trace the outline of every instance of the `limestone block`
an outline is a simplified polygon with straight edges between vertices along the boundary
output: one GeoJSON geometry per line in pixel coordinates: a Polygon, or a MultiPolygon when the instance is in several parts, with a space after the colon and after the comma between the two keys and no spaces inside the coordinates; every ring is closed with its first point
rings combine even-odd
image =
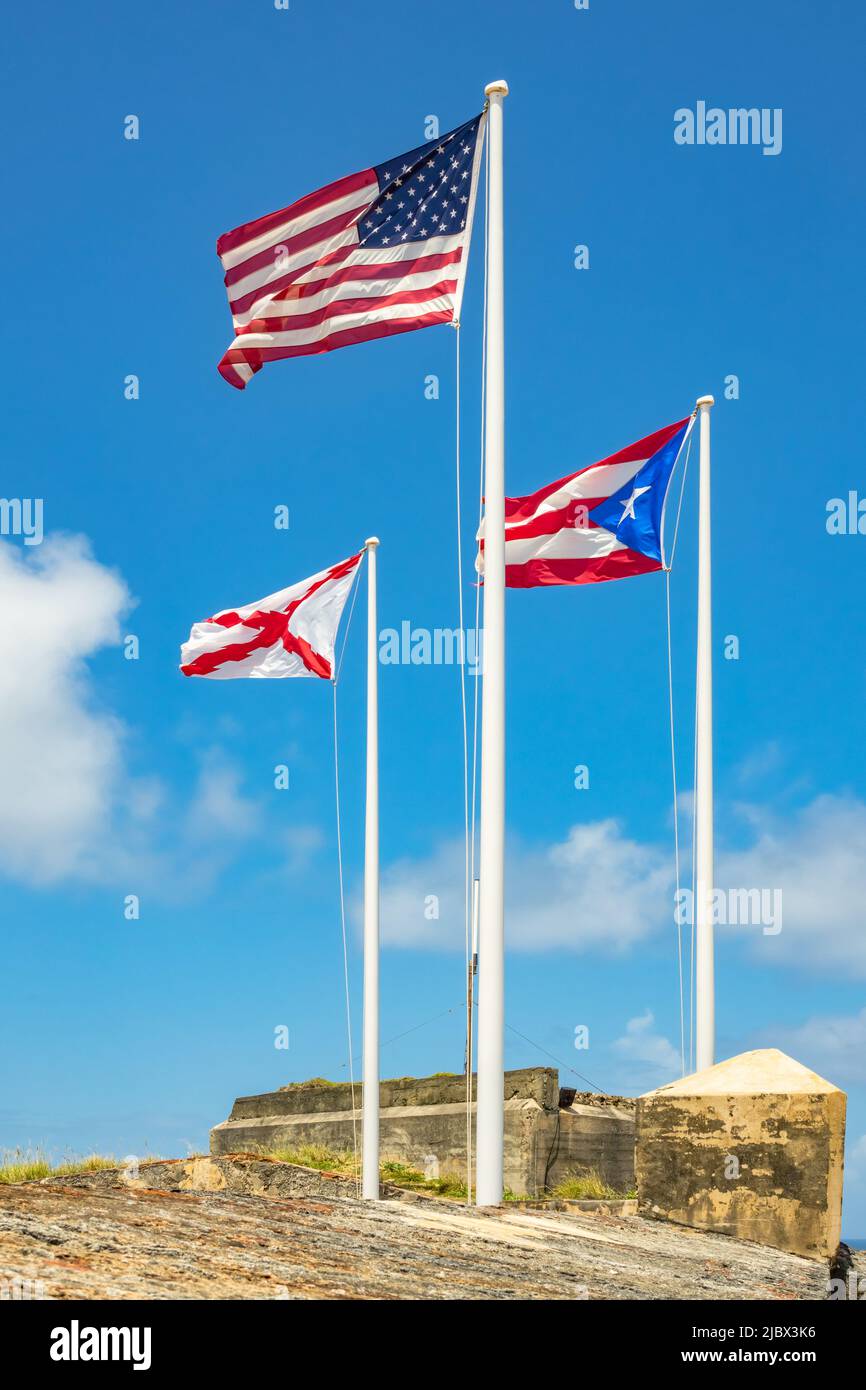
{"type": "Polygon", "coordinates": [[[748,1052],[638,1098],[636,1120],[636,1173],[640,1213],[763,1243],[815,1259],[833,1255],[840,1238],[845,1109],[845,1093],[775,1048],[748,1052]]]}

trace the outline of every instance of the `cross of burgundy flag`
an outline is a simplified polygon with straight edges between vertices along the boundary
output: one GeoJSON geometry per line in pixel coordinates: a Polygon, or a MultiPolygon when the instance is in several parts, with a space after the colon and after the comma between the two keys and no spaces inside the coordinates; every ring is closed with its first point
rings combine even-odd
{"type": "Polygon", "coordinates": [[[193,624],[189,639],[181,648],[181,670],[185,676],[200,676],[215,679],[315,676],[330,680],[333,673],[335,641],[343,609],[362,557],[363,551],[299,583],[253,603],[219,613],[205,621],[193,624]]]}
{"type": "MultiPolygon", "coordinates": [[[[531,495],[505,500],[505,542],[506,586],[524,588],[551,585],[573,585],[606,581],[663,569],[663,522],[665,501],[673,469],[692,421],[690,416],[664,428],[602,460],[546,486],[531,495]]],[[[483,574],[483,522],[476,569],[483,574]]]]}
{"type": "Polygon", "coordinates": [[[387,162],[342,178],[282,209],[225,233],[217,241],[236,336],[218,365],[219,373],[233,386],[241,390],[266,362],[296,356],[323,353],[339,347],[459,319],[485,122],[481,114],[447,134],[387,162]]]}

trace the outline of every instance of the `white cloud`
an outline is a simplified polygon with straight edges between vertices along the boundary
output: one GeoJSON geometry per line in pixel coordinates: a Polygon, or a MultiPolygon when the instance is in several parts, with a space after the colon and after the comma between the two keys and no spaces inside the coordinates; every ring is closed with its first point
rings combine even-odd
{"type": "Polygon", "coordinates": [[[122,639],[120,621],[130,606],[130,596],[122,578],[93,559],[83,538],[58,537],[26,551],[0,543],[0,867],[9,875],[31,882],[51,882],[69,875],[87,876],[93,872],[93,845],[103,837],[113,801],[118,797],[124,727],[112,713],[99,707],[86,669],[87,659],[122,639]]]}
{"type": "Polygon", "coordinates": [[[653,1087],[664,1084],[681,1075],[681,1056],[668,1039],[655,1032],[653,1026],[655,1021],[653,1013],[648,1009],[644,1014],[628,1021],[625,1034],[611,1044],[611,1051],[626,1064],[629,1089],[653,1087]]]}
{"type": "MultiPolygon", "coordinates": [[[[55,537],[27,550],[0,542],[0,874],[39,887],[71,880],[123,886],[123,892],[149,890],[175,899],[203,893],[261,825],[264,806],[243,793],[241,771],[217,746],[204,753],[195,787],[186,805],[172,797],[156,775],[134,776],[126,757],[127,731],[121,720],[102,703],[89,662],[104,649],[119,645],[131,599],[123,578],[95,560],[84,537],[55,537]]],[[[285,833],[285,863],[291,868],[306,862],[316,847],[316,832],[308,826],[285,833]]]]}
{"type": "MultiPolygon", "coordinates": [[[[256,871],[256,883],[269,892],[284,893],[288,882],[302,889],[308,884],[315,889],[323,882],[331,886],[329,891],[336,895],[337,887],[337,861],[335,840],[328,838],[318,826],[312,823],[297,823],[292,826],[268,830],[268,844],[273,854],[273,860],[267,867],[256,871]],[[313,872],[314,861],[323,850],[327,850],[328,856],[321,871],[313,872]]],[[[347,908],[360,923],[361,899],[360,893],[358,902],[348,901],[347,908]]]]}
{"type": "Polygon", "coordinates": [[[752,819],[757,839],[750,849],[720,855],[717,868],[717,884],[727,887],[782,889],[782,931],[776,936],[763,936],[759,927],[719,929],[723,931],[751,932],[754,946],[766,963],[866,975],[866,933],[863,926],[863,905],[866,900],[866,804],[852,797],[822,795],[784,821],[763,810],[756,810],[752,819]]]}
{"type": "Polygon", "coordinates": [[[761,1035],[767,1045],[779,1047],[835,1085],[866,1084],[866,1007],[857,1014],[814,1016],[797,1028],[774,1028],[761,1035]]]}
{"type": "MultiPolygon", "coordinates": [[[[716,881],[719,888],[781,890],[782,928],[778,935],[764,934],[760,925],[718,926],[718,949],[727,950],[733,941],[753,949],[765,964],[859,976],[866,976],[866,932],[863,928],[863,904],[866,900],[866,805],[855,797],[825,794],[783,817],[758,806],[749,806],[744,820],[753,843],[747,849],[718,852],[716,881]]],[[[626,952],[669,924],[672,916],[672,858],[669,848],[640,843],[628,837],[617,820],[606,820],[573,826],[562,842],[535,847],[513,836],[506,854],[507,943],[512,949],[626,952]]],[[[384,870],[382,880],[383,939],[392,946],[461,949],[464,941],[464,852],[462,839],[442,842],[425,857],[400,859],[384,870]]]]}
{"type": "Polygon", "coordinates": [[[187,830],[194,840],[217,838],[222,836],[239,837],[250,836],[258,827],[261,820],[261,807],[256,801],[243,795],[241,789],[242,777],[239,769],[225,759],[219,749],[210,749],[204,756],[197,785],[187,815],[187,830]]]}
{"type": "MultiPolygon", "coordinates": [[[[509,841],[506,860],[507,944],[517,950],[598,950],[619,955],[650,935],[655,925],[664,920],[669,902],[672,872],[669,855],[629,839],[615,820],[573,826],[564,840],[547,847],[532,847],[514,838],[509,841]]],[[[382,874],[381,912],[383,940],[393,946],[459,949],[464,943],[464,841],[446,841],[424,859],[400,859],[382,874]]]]}
{"type": "Polygon", "coordinates": [[[757,747],[744,756],[734,770],[734,775],[738,782],[745,785],[761,783],[768,777],[780,769],[784,761],[781,748],[777,741],[773,740],[757,747]]]}
{"type": "Polygon", "coordinates": [[[317,853],[325,846],[325,836],[318,826],[310,824],[308,825],[296,825],[285,831],[279,839],[286,856],[286,869],[289,874],[297,874],[308,867],[317,853]]]}

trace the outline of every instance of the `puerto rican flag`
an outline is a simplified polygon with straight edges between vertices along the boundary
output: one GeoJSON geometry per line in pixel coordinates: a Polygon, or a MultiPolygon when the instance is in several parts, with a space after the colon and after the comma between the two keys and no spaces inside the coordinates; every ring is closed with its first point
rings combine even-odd
{"type": "Polygon", "coordinates": [[[446,134],[393,159],[334,182],[287,207],[223,234],[217,243],[236,335],[217,368],[228,383],[240,390],[269,361],[330,351],[336,348],[459,319],[486,119],[483,113],[446,134]]]}
{"type": "Polygon", "coordinates": [[[332,678],[336,637],[342,612],[363,555],[363,551],[320,573],[258,601],[221,612],[193,626],[188,640],[181,648],[181,670],[184,675],[216,679],[308,677],[332,678]]]}
{"type": "MultiPolygon", "coordinates": [[[[506,498],[506,586],[523,588],[551,585],[596,583],[660,570],[664,567],[663,530],[665,500],[675,463],[693,422],[693,416],[667,426],[604,459],[521,498],[506,498]]],[[[476,569],[483,575],[483,523],[476,569]]]]}

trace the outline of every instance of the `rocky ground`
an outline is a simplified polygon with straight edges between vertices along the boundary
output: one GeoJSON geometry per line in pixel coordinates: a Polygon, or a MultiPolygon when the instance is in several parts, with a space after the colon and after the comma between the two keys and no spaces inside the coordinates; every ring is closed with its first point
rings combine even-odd
{"type": "Polygon", "coordinates": [[[357,1200],[351,1180],[254,1158],[202,1159],[146,1164],[134,1175],[111,1172],[0,1187],[0,1287],[55,1299],[681,1299],[820,1300],[826,1297],[828,1271],[824,1265],[761,1247],[611,1211],[511,1209],[482,1214],[451,1202],[390,1192],[378,1205],[357,1200]]]}

